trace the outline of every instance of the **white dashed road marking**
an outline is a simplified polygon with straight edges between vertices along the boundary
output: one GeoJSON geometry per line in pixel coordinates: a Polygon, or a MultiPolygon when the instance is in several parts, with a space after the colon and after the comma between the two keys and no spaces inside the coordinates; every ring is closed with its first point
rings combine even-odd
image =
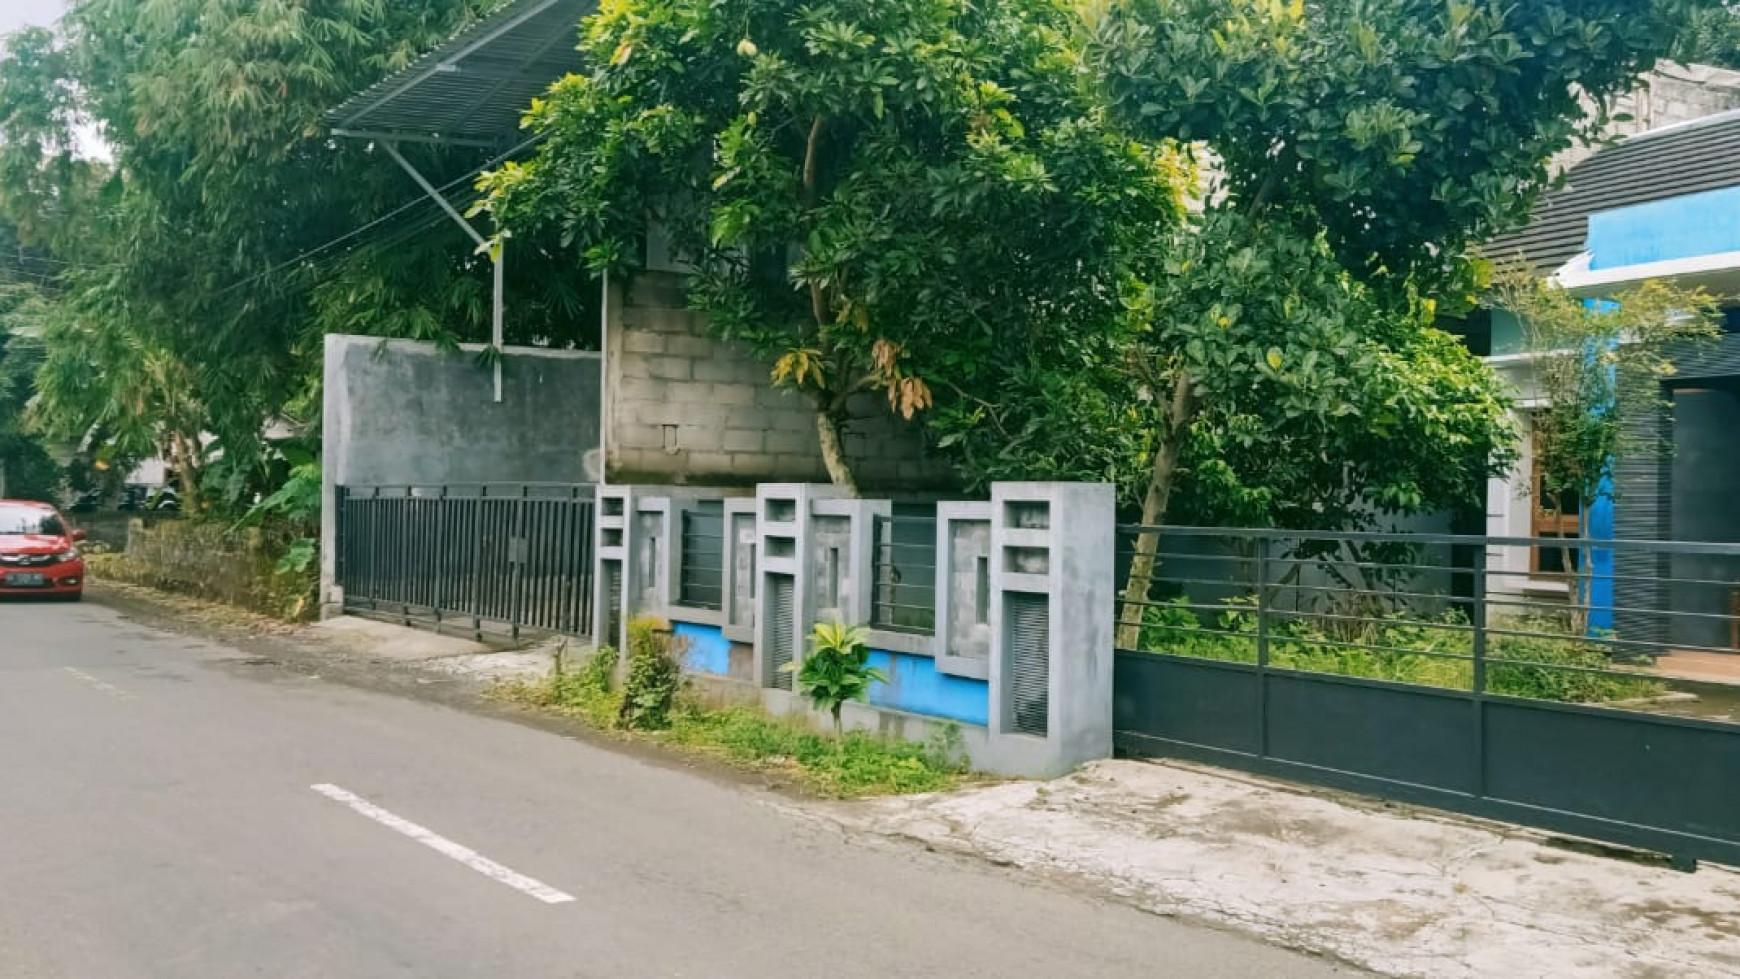
{"type": "Polygon", "coordinates": [[[559,904],[575,901],[574,897],[486,858],[472,850],[438,835],[428,829],[372,804],[366,800],[335,785],[322,783],[311,786],[313,790],[454,860],[489,878],[516,889],[548,904],[559,904]]]}
{"type": "Polygon", "coordinates": [[[63,670],[88,685],[120,701],[131,701],[136,699],[133,695],[98,678],[78,668],[67,666],[63,670]]]}

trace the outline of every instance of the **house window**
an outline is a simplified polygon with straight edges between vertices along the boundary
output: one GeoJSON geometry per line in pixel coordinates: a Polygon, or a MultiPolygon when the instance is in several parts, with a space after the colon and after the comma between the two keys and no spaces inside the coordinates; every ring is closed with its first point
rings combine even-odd
{"type": "MultiPolygon", "coordinates": [[[[1542,539],[1559,539],[1574,541],[1581,536],[1582,502],[1575,491],[1564,491],[1556,494],[1548,493],[1545,488],[1545,476],[1536,454],[1531,478],[1530,496],[1531,504],[1531,521],[1530,536],[1542,539]]],[[[1566,547],[1542,545],[1531,548],[1530,572],[1545,579],[1562,581],[1579,570],[1580,550],[1574,545],[1566,547]]]]}

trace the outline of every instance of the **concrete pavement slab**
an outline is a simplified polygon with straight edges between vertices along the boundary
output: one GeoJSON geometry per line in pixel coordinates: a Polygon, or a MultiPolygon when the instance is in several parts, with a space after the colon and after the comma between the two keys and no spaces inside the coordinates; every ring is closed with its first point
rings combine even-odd
{"type": "Polygon", "coordinates": [[[1057,873],[1147,910],[1237,927],[1289,946],[1330,955],[1388,975],[1430,977],[1707,977],[1740,975],[1740,872],[1708,864],[1691,874],[1566,848],[1533,831],[1378,803],[1195,766],[1107,760],[1053,783],[1008,783],[937,796],[888,799],[838,806],[829,815],[848,829],[881,833],[1034,871],[1057,873]]]}

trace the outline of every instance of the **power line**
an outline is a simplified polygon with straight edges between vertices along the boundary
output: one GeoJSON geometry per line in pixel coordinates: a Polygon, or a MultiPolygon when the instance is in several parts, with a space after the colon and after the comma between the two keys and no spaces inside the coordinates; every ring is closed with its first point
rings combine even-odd
{"type": "MultiPolygon", "coordinates": [[[[213,293],[213,298],[225,295],[269,277],[354,239],[412,209],[435,205],[426,194],[402,205],[385,215],[248,278],[213,293]]],[[[540,140],[542,136],[533,136],[436,189],[443,196],[454,187],[509,159],[540,140]]]]}

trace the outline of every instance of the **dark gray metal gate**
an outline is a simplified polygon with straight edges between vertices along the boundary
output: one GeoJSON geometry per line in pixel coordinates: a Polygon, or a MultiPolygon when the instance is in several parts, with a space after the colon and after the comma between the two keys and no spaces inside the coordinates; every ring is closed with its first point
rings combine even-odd
{"type": "MultiPolygon", "coordinates": [[[[1669,559],[1679,552],[1732,558],[1740,573],[1740,546],[1615,542],[1582,548],[1593,569],[1581,585],[1566,571],[1564,597],[1539,597],[1554,575],[1487,567],[1512,548],[1565,548],[1565,541],[1409,535],[1313,534],[1165,528],[1139,637],[1120,629],[1114,681],[1116,744],[1127,753],[1188,759],[1361,792],[1668,853],[1684,866],[1700,858],[1740,866],[1740,706],[1740,689],[1662,676],[1675,657],[1740,653],[1717,647],[1668,646],[1589,625],[1609,614],[1732,619],[1732,609],[1618,608],[1611,551],[1669,559]],[[1431,553],[1464,558],[1433,562],[1431,553]]],[[[1740,597],[1740,575],[1708,577],[1661,580],[1661,594],[1717,583],[1740,597]]],[[[1143,528],[1123,528],[1128,544],[1143,528]]]]}
{"type": "Polygon", "coordinates": [[[390,615],[399,619],[461,628],[479,635],[486,631],[504,631],[516,636],[523,630],[590,636],[592,626],[595,494],[592,485],[492,484],[421,487],[341,487],[338,492],[337,574],[347,610],[390,615]]]}

